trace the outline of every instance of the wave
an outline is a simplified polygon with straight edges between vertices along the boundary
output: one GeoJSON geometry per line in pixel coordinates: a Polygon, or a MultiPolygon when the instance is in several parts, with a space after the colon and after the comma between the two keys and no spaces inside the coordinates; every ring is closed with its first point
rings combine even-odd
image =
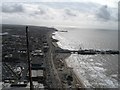
{"type": "Polygon", "coordinates": [[[67,64],[70,68],[71,66],[78,77],[79,77],[85,86],[86,87],[90,88],[90,87],[94,88],[98,87],[96,88],[104,88],[102,87],[107,88],[114,88],[118,87],[118,83],[117,80],[106,75],[106,69],[102,67],[102,64],[94,61],[96,60],[92,58],[95,56],[85,56],[74,54],[73,54],[68,58],[66,60],[67,64]]]}
{"type": "MultiPolygon", "coordinates": [[[[91,55],[86,55],[70,54],[72,55],[65,60],[68,66],[73,68],[73,70],[80,80],[82,80],[82,81],[85,86],[85,87],[100,88],[116,88],[118,87],[118,83],[117,79],[114,79],[116,78],[117,78],[117,70],[115,74],[114,73],[110,75],[107,74],[108,68],[104,67],[104,64],[108,63],[110,67],[113,64],[109,62],[109,59],[111,58],[104,58],[103,56],[99,55],[89,56],[91,55]],[[114,75],[114,78],[113,77],[114,75]]],[[[68,37],[65,36],[65,33],[61,32],[56,32],[55,31],[54,36],[51,37],[60,41],[56,43],[58,44],[58,46],[63,49],[73,50],[78,49],[80,48],[79,44],[80,42],[76,40],[73,40],[68,37]]],[[[115,56],[110,56],[113,57],[117,57],[115,56]]],[[[108,57],[107,55],[106,57],[108,57]]],[[[82,47],[82,44],[81,45],[82,47]]]]}
{"type": "Polygon", "coordinates": [[[73,50],[75,49],[71,46],[70,45],[69,41],[60,34],[61,33],[56,32],[52,34],[56,34],[55,35],[51,37],[54,39],[56,39],[60,41],[56,43],[59,45],[58,46],[63,49],[73,50]]]}

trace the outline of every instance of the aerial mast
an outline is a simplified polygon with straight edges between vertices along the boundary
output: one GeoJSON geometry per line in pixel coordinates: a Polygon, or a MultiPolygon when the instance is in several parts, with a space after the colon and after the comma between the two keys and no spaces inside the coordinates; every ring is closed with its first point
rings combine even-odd
{"type": "Polygon", "coordinates": [[[32,76],[31,69],[31,63],[30,56],[29,51],[30,53],[29,46],[29,37],[28,30],[28,26],[26,26],[26,38],[27,50],[27,54],[28,66],[29,74],[30,86],[30,90],[34,90],[33,89],[32,77],[30,76],[32,76]]]}

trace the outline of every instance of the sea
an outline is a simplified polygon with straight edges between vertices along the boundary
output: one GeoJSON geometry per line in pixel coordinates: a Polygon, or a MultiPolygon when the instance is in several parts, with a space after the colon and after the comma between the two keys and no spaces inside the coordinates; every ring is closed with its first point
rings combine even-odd
{"type": "MultiPolygon", "coordinates": [[[[82,82],[86,88],[118,88],[118,55],[99,55],[101,54],[95,55],[85,55],[71,54],[70,57],[66,58],[65,60],[68,66],[69,67],[73,68],[73,70],[76,75],[82,82]]],[[[59,47],[60,47],[63,49],[75,50],[84,49],[88,49],[107,50],[118,50],[118,31],[116,30],[98,29],[89,29],[75,28],[65,27],[59,28],[57,27],[58,32],[54,32],[55,35],[51,36],[55,39],[59,40],[57,43],[59,47]],[[59,32],[61,31],[66,31],[64,32],[59,32]]]]}

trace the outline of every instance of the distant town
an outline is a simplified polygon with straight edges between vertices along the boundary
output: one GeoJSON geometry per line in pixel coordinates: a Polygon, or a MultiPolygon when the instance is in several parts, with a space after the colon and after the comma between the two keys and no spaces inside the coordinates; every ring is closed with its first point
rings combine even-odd
{"type": "MultiPolygon", "coordinates": [[[[51,89],[49,88],[54,89],[59,88],[62,90],[66,88],[80,88],[84,87],[77,77],[76,76],[72,71],[72,68],[68,67],[67,66],[64,60],[64,59],[70,55],[69,53],[56,53],[55,50],[62,50],[57,46],[56,42],[59,41],[52,38],[52,36],[54,31],[58,31],[57,30],[53,28],[29,26],[28,25],[29,44],[29,56],[31,67],[30,66],[31,72],[31,78],[33,86],[33,88],[37,89],[35,88],[51,89]]],[[[30,79],[28,58],[26,38],[26,26],[16,25],[3,25],[2,30],[2,82],[3,90],[5,89],[10,90],[8,89],[16,90],[20,88],[20,90],[23,89],[30,88],[30,79]]]]}

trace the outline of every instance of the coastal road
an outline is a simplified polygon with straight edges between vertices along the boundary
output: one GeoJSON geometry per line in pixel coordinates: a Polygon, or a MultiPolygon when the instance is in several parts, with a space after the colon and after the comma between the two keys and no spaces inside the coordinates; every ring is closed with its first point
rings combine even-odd
{"type": "Polygon", "coordinates": [[[52,45],[51,36],[52,36],[50,32],[49,37],[47,37],[47,41],[49,46],[49,50],[47,54],[46,52],[47,63],[50,65],[48,66],[50,73],[50,77],[52,81],[51,84],[52,82],[52,88],[62,88],[62,85],[60,79],[58,75],[58,73],[55,67],[53,60],[53,54],[54,50],[52,45]]]}
{"type": "Polygon", "coordinates": [[[50,54],[51,58],[51,62],[54,70],[54,74],[57,76],[55,76],[59,84],[58,86],[59,86],[64,89],[67,90],[69,87],[69,89],[73,89],[74,88],[75,89],[76,88],[77,90],[78,86],[75,86],[79,84],[79,87],[84,88],[84,85],[83,85],[81,80],[79,79],[78,78],[75,74],[72,69],[70,70],[69,70],[67,65],[66,64],[66,63],[63,59],[64,63],[66,66],[65,66],[63,71],[60,71],[56,69],[56,65],[57,66],[56,64],[60,64],[61,63],[55,63],[56,61],[57,60],[53,60],[53,56],[55,52],[55,47],[56,49],[55,45],[57,44],[53,45],[51,38],[53,36],[49,36],[50,40],[48,40],[50,47],[50,52],[51,56],[50,54]],[[69,74],[71,72],[72,75],[74,79],[73,81],[75,82],[72,82],[72,85],[68,85],[68,83],[65,85],[66,84],[62,85],[64,84],[60,81],[64,81],[62,78],[62,76],[66,74],[66,73],[69,74]]]}

